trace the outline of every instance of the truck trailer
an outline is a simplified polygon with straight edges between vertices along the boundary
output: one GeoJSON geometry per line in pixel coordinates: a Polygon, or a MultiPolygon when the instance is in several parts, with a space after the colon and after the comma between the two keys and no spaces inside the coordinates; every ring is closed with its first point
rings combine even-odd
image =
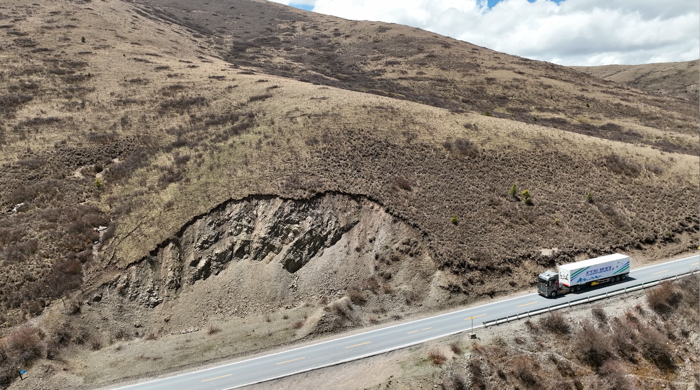
{"type": "Polygon", "coordinates": [[[549,270],[543,273],[538,276],[538,293],[547,297],[553,298],[560,294],[566,294],[572,292],[577,292],[588,286],[593,286],[604,283],[615,282],[626,279],[630,271],[630,260],[629,256],[618,254],[612,254],[600,257],[558,266],[558,272],[554,272],[549,270]]]}

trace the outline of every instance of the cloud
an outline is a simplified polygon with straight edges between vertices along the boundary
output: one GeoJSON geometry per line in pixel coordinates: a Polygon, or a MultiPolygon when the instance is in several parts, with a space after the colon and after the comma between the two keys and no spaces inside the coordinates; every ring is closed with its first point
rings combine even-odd
{"type": "Polygon", "coordinates": [[[700,58],[700,40],[697,35],[700,28],[700,4],[694,0],[565,0],[557,4],[548,0],[503,0],[489,9],[485,0],[275,0],[279,2],[313,5],[315,12],[342,17],[347,19],[381,21],[409,25],[511,54],[568,65],[637,64],[643,63],[693,60],[700,58]]]}

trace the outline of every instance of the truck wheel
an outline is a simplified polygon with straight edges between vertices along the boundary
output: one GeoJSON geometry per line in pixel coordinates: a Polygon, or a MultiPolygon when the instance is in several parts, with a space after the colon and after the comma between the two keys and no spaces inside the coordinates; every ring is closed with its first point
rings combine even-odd
{"type": "Polygon", "coordinates": [[[619,282],[620,280],[620,276],[616,276],[615,278],[615,282],[619,282]]]}
{"type": "Polygon", "coordinates": [[[579,287],[581,286],[575,286],[574,289],[575,292],[579,292],[581,288],[579,287]]]}
{"type": "Polygon", "coordinates": [[[550,294],[550,295],[551,298],[555,298],[557,296],[557,292],[556,291],[552,291],[550,294]]]}
{"type": "Polygon", "coordinates": [[[627,274],[624,274],[621,276],[622,280],[623,280],[627,278],[627,274]]]}

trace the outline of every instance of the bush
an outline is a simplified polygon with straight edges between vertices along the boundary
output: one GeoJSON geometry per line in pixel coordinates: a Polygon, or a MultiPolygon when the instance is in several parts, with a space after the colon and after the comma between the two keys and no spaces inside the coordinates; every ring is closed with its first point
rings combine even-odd
{"type": "Polygon", "coordinates": [[[292,327],[295,329],[299,329],[303,327],[304,323],[304,321],[300,320],[295,322],[292,327]]]}
{"type": "Polygon", "coordinates": [[[410,181],[403,177],[397,177],[395,180],[395,185],[399,188],[406,191],[412,191],[412,185],[410,181]]]}
{"type": "Polygon", "coordinates": [[[532,205],[532,200],[530,192],[526,189],[527,190],[522,191],[521,196],[522,194],[523,202],[528,205],[532,205]]]}
{"type": "Polygon", "coordinates": [[[220,327],[214,324],[210,324],[207,330],[207,334],[210,335],[212,335],[221,332],[222,330],[220,327]]]}
{"type": "Polygon", "coordinates": [[[594,317],[600,322],[604,324],[607,324],[608,319],[606,314],[602,307],[600,305],[596,305],[591,311],[594,317]]]}
{"type": "Polygon", "coordinates": [[[517,200],[518,198],[518,192],[516,184],[513,184],[510,189],[509,194],[510,197],[517,200]]]}
{"type": "Polygon", "coordinates": [[[553,333],[562,335],[570,333],[570,327],[565,317],[558,311],[553,311],[548,315],[544,317],[540,320],[540,324],[544,329],[553,333]]]}
{"type": "Polygon", "coordinates": [[[574,338],[574,344],[575,350],[580,354],[579,358],[593,367],[597,369],[601,367],[605,362],[613,356],[610,340],[604,334],[599,331],[587,320],[583,320],[581,330],[577,332],[574,338]]]}
{"type": "Polygon", "coordinates": [[[655,364],[659,369],[667,371],[673,370],[676,366],[673,352],[668,344],[668,340],[662,333],[655,329],[650,327],[644,327],[639,330],[639,342],[641,347],[645,352],[644,356],[655,364]]]}
{"type": "MultiPolygon", "coordinates": [[[[471,376],[472,382],[472,388],[476,388],[482,390],[486,390],[486,381],[484,377],[483,371],[478,360],[472,359],[469,364],[468,368],[471,376]]],[[[456,386],[453,388],[460,389],[468,389],[465,382],[463,386],[460,382],[459,384],[460,386],[456,386]]]]}
{"type": "Polygon", "coordinates": [[[462,348],[461,348],[457,342],[454,342],[450,344],[450,348],[453,353],[457,355],[461,355],[463,352],[462,348]]]}
{"type": "Polygon", "coordinates": [[[452,224],[457,225],[458,225],[459,221],[457,217],[458,216],[453,215],[450,220],[452,224]]]}
{"type": "Polygon", "coordinates": [[[674,311],[682,299],[682,295],[677,290],[674,284],[668,281],[660,283],[657,287],[647,290],[646,295],[647,302],[652,310],[662,315],[667,315],[674,311]]]}
{"type": "Polygon", "coordinates": [[[536,386],[538,381],[536,373],[537,368],[530,358],[524,355],[518,355],[512,359],[511,364],[510,364],[513,375],[518,378],[522,382],[524,386],[528,388],[532,388],[536,386]]]}
{"type": "Polygon", "coordinates": [[[347,293],[350,300],[353,304],[360,305],[364,305],[367,301],[362,291],[358,288],[354,286],[352,286],[348,288],[347,293]]]}
{"type": "Polygon", "coordinates": [[[24,325],[11,332],[4,340],[4,348],[9,359],[16,363],[16,365],[27,366],[33,361],[41,357],[43,353],[43,348],[41,340],[43,333],[37,328],[31,325],[24,325]]]}
{"type": "Polygon", "coordinates": [[[432,362],[436,365],[440,365],[444,364],[447,360],[447,358],[443,351],[437,348],[434,348],[429,351],[428,355],[432,362]]]}
{"type": "Polygon", "coordinates": [[[591,203],[593,203],[592,191],[588,191],[586,195],[586,202],[591,203]]]}
{"type": "Polygon", "coordinates": [[[474,157],[478,156],[479,152],[478,148],[474,143],[469,140],[462,138],[457,138],[455,142],[455,146],[459,154],[465,156],[474,157]]]}
{"type": "Polygon", "coordinates": [[[637,388],[628,377],[627,372],[624,366],[618,362],[613,360],[609,360],[600,368],[599,373],[605,377],[605,381],[611,389],[620,390],[633,390],[637,388]]]}

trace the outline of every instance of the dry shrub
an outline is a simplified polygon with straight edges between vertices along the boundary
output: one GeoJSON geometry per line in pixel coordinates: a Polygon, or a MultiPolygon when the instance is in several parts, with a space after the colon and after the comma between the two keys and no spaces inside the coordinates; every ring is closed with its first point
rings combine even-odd
{"type": "Polygon", "coordinates": [[[591,311],[593,316],[601,323],[603,324],[607,324],[608,319],[606,314],[604,310],[601,305],[595,305],[597,306],[593,307],[591,311]]]}
{"type": "Polygon", "coordinates": [[[351,300],[346,297],[342,298],[342,299],[334,301],[330,306],[331,310],[341,317],[351,320],[353,319],[353,308],[351,300]]]}
{"type": "Polygon", "coordinates": [[[101,349],[102,348],[102,344],[100,339],[96,337],[91,337],[88,343],[90,347],[91,350],[96,351],[101,349]]]}
{"type": "Polygon", "coordinates": [[[552,333],[564,335],[569,334],[571,330],[566,318],[558,311],[553,311],[548,315],[544,317],[540,320],[540,324],[543,328],[552,333]]]}
{"type": "Polygon", "coordinates": [[[364,305],[367,301],[363,293],[358,287],[354,286],[350,286],[347,290],[347,293],[348,297],[353,304],[360,305],[364,305]]]}
{"type": "Polygon", "coordinates": [[[158,338],[155,332],[150,332],[143,338],[148,341],[153,340],[157,340],[158,338]]]}
{"type": "Polygon", "coordinates": [[[669,371],[675,369],[676,365],[674,356],[671,348],[668,343],[668,339],[660,332],[653,328],[645,326],[639,329],[639,344],[644,351],[644,356],[655,364],[660,370],[669,371]]]}
{"type": "Polygon", "coordinates": [[[43,333],[37,328],[31,325],[24,325],[14,330],[3,340],[4,348],[8,357],[21,366],[26,366],[36,359],[40,358],[43,352],[43,348],[41,340],[43,333]]]}
{"type": "Polygon", "coordinates": [[[513,358],[510,365],[513,375],[521,381],[526,388],[532,388],[536,386],[538,382],[538,378],[536,373],[538,368],[529,356],[519,355],[513,358]]]}
{"type": "Polygon", "coordinates": [[[291,326],[295,329],[299,329],[303,327],[304,323],[304,321],[300,320],[298,321],[297,321],[291,326]]]}
{"type": "Polygon", "coordinates": [[[445,354],[441,349],[437,348],[432,348],[428,353],[428,355],[431,361],[436,365],[440,365],[444,364],[447,360],[447,356],[445,354]]]}
{"type": "Polygon", "coordinates": [[[574,350],[579,354],[579,358],[593,367],[597,369],[601,367],[607,360],[613,357],[613,353],[609,338],[604,334],[596,329],[588,320],[583,320],[582,325],[582,329],[577,332],[574,337],[574,350]]]}
{"type": "Polygon", "coordinates": [[[222,330],[220,327],[214,324],[210,324],[207,330],[207,334],[210,335],[212,335],[221,332],[222,330]]]}
{"type": "Polygon", "coordinates": [[[610,389],[621,390],[634,390],[638,388],[635,385],[628,377],[627,371],[623,365],[617,361],[609,360],[599,368],[599,372],[604,378],[610,389]]]}
{"type": "Polygon", "coordinates": [[[457,342],[453,342],[450,344],[450,348],[453,353],[457,355],[461,355],[463,352],[462,348],[460,346],[457,342]]]}
{"type": "Polygon", "coordinates": [[[615,317],[612,322],[611,328],[612,328],[611,344],[620,356],[629,360],[632,362],[636,362],[634,354],[637,350],[636,345],[636,333],[633,331],[634,327],[630,323],[617,317],[615,317]]]}
{"type": "Polygon", "coordinates": [[[641,166],[633,162],[629,161],[623,157],[616,154],[611,154],[606,156],[604,164],[609,169],[615,173],[634,177],[638,176],[641,172],[641,166]]]}
{"type": "Polygon", "coordinates": [[[379,323],[378,317],[375,315],[370,315],[369,318],[369,322],[373,324],[375,324],[379,323]]]}
{"type": "MultiPolygon", "coordinates": [[[[477,360],[473,359],[469,361],[468,369],[471,376],[472,384],[472,388],[476,388],[482,390],[486,390],[486,379],[484,378],[484,374],[480,364],[477,360]]],[[[466,382],[465,385],[462,389],[467,389],[466,382]]]]}
{"type": "Polygon", "coordinates": [[[457,138],[455,142],[455,146],[459,154],[465,156],[474,157],[478,157],[479,151],[475,144],[469,140],[462,138],[457,138]]]}
{"type": "Polygon", "coordinates": [[[677,291],[676,287],[672,282],[667,281],[659,284],[657,287],[647,290],[646,295],[647,302],[652,310],[659,314],[664,315],[671,314],[681,301],[682,297],[681,293],[677,291]]]}
{"type": "Polygon", "coordinates": [[[398,177],[394,179],[394,184],[399,188],[406,191],[412,191],[412,183],[407,179],[403,177],[398,177]]]}

